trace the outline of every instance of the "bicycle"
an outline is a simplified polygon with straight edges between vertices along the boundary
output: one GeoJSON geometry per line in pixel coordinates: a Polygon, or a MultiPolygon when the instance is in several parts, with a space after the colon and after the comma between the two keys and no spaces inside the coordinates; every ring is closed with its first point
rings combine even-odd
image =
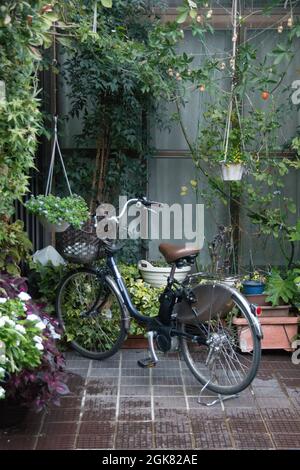
{"type": "MultiPolygon", "coordinates": [[[[146,328],[149,347],[149,357],[138,362],[139,367],[154,367],[158,361],[156,348],[163,353],[180,350],[189,369],[196,379],[209,390],[222,395],[236,394],[247,388],[255,376],[260,362],[262,333],[254,305],[250,305],[244,297],[235,289],[215,280],[208,281],[204,284],[195,284],[198,274],[188,275],[182,284],[175,280],[174,275],[177,268],[186,264],[193,265],[200,250],[169,244],[161,244],[159,248],[166,260],[172,266],[165,288],[159,298],[160,304],[158,315],[152,318],[142,315],[133,305],[114,258],[117,248],[110,240],[103,241],[106,261],[104,267],[84,267],[71,271],[62,279],[57,292],[56,307],[58,318],[66,336],[73,348],[86,357],[99,360],[110,357],[120,349],[128,333],[131,317],[146,328]],[[244,318],[251,340],[247,351],[241,348],[238,328],[233,321],[238,317],[244,318]],[[87,335],[92,332],[92,337],[87,335]]],[[[150,209],[159,203],[144,198],[129,199],[120,215],[109,220],[119,221],[130,203],[150,209]]]]}

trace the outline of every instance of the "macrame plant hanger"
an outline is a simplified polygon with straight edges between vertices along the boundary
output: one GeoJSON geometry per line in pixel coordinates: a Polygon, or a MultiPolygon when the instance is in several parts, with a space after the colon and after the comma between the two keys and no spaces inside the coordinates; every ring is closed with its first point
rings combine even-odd
{"type": "Polygon", "coordinates": [[[53,179],[54,166],[55,162],[56,150],[57,149],[62,167],[67,186],[70,196],[73,196],[66,170],[64,162],[59,143],[58,138],[57,125],[58,117],[54,115],[54,135],[52,149],[51,153],[51,157],[48,174],[46,187],[45,192],[45,196],[47,196],[51,194],[53,179]]]}
{"type": "Polygon", "coordinates": [[[229,139],[233,106],[234,79],[235,75],[236,65],[236,61],[237,39],[237,0],[233,0],[232,5],[232,14],[233,34],[232,38],[233,46],[232,56],[231,60],[232,74],[232,79],[230,96],[230,100],[228,112],[225,129],[224,139],[223,144],[224,154],[224,158],[223,163],[226,163],[228,153],[229,139]]]}
{"type": "Polygon", "coordinates": [[[93,22],[92,29],[93,33],[97,33],[97,1],[95,1],[94,8],[93,18],[93,22]]]}

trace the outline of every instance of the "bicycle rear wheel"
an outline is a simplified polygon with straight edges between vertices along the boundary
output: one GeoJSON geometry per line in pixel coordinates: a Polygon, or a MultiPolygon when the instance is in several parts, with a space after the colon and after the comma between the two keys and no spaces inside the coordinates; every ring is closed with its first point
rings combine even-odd
{"type": "MultiPolygon", "coordinates": [[[[260,339],[255,328],[251,315],[235,290],[228,291],[228,288],[218,285],[218,294],[222,294],[222,287],[226,290],[223,307],[219,295],[217,310],[213,310],[214,301],[211,305],[211,310],[204,321],[200,321],[201,315],[197,318],[197,305],[193,315],[195,319],[180,323],[181,332],[193,335],[194,339],[181,337],[181,348],[184,359],[188,367],[197,380],[208,389],[218,394],[229,395],[239,393],[250,385],[256,374],[260,363],[261,351],[260,339]],[[241,328],[237,325],[236,318],[242,319],[243,331],[247,333],[247,348],[243,342],[241,328]]],[[[201,306],[201,297],[198,304],[201,306]]]]}
{"type": "Polygon", "coordinates": [[[115,293],[109,285],[101,280],[97,271],[90,268],[80,268],[69,273],[63,278],[58,288],[56,300],[56,309],[58,318],[65,334],[66,339],[74,349],[84,356],[89,358],[101,360],[111,356],[118,351],[126,337],[126,317],[121,304],[115,293]]]}

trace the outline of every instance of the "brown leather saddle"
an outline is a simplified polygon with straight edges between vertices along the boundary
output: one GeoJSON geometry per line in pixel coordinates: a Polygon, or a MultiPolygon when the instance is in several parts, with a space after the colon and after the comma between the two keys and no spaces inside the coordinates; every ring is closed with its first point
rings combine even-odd
{"type": "Polygon", "coordinates": [[[187,248],[184,246],[166,243],[164,243],[159,245],[159,250],[162,254],[168,263],[176,263],[185,261],[188,263],[193,263],[196,257],[200,251],[200,249],[194,248],[187,248]]]}

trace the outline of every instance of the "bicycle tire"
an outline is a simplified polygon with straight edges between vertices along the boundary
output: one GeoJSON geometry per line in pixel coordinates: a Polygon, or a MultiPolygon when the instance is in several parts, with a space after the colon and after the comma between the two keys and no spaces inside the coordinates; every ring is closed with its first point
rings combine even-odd
{"type": "Polygon", "coordinates": [[[119,350],[127,336],[126,323],[126,316],[119,298],[109,284],[100,280],[98,272],[92,268],[84,267],[70,271],[61,281],[57,289],[56,302],[56,308],[57,316],[66,338],[71,347],[82,355],[91,359],[102,360],[112,356],[119,350]],[[77,288],[81,288],[84,295],[82,298],[82,305],[79,305],[78,290],[77,295],[71,290],[70,295],[70,299],[63,297],[67,287],[72,288],[72,281],[77,288]],[[85,307],[85,312],[93,312],[92,316],[82,317],[83,307],[85,307]],[[77,279],[77,285],[73,282],[77,279]],[[88,332],[90,336],[85,335],[88,332]],[[68,304],[68,300],[72,304],[68,304]]]}
{"type": "MultiPolygon", "coordinates": [[[[237,306],[247,322],[247,326],[251,332],[252,344],[253,348],[252,353],[251,365],[244,378],[238,383],[228,385],[212,382],[212,374],[205,362],[200,360],[201,354],[205,357],[205,348],[207,348],[207,360],[209,352],[208,347],[203,345],[198,347],[194,345],[190,347],[191,341],[183,337],[180,338],[181,350],[184,359],[189,369],[196,379],[207,389],[218,394],[227,395],[231,395],[238,394],[249,386],[255,377],[259,366],[261,355],[261,342],[258,336],[248,311],[243,304],[234,290],[232,290],[231,298],[235,305],[237,306]],[[198,358],[199,363],[197,365],[190,352],[194,348],[194,356],[198,358]]],[[[227,364],[229,363],[229,368],[234,367],[233,357],[240,354],[241,358],[245,363],[248,358],[245,353],[239,352],[238,335],[237,329],[235,329],[235,344],[231,343],[229,347],[229,351],[231,355],[231,359],[226,358],[227,364]],[[242,359],[243,354],[245,359],[242,359]]],[[[183,333],[197,333],[197,326],[182,322],[178,325],[183,333]]],[[[229,327],[224,325],[224,321],[221,321],[219,328],[223,335],[228,337],[229,327]]],[[[227,373],[224,372],[224,367],[219,365],[219,380],[222,374],[229,378],[227,373]]],[[[231,378],[236,380],[237,372],[234,370],[231,378]]],[[[217,328],[215,325],[215,330],[212,334],[216,334],[217,328]]],[[[219,357],[222,355],[219,351],[219,357]]],[[[207,331],[207,324],[205,327],[207,331]]],[[[223,350],[224,357],[226,357],[223,350]]]]}

